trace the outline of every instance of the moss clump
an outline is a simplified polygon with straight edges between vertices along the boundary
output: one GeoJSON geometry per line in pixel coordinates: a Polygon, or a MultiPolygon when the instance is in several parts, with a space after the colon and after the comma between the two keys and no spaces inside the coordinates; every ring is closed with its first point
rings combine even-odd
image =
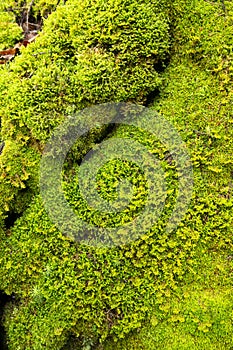
{"type": "MultiPolygon", "coordinates": [[[[8,143],[1,158],[6,173],[3,187],[7,195],[3,199],[5,211],[18,207],[23,214],[6,233],[2,240],[4,254],[0,255],[0,282],[7,293],[15,292],[21,301],[9,307],[5,319],[10,349],[64,349],[70,336],[78,338],[77,346],[85,348],[97,346],[101,349],[152,349],[166,347],[173,350],[180,348],[225,348],[230,350],[232,335],[229,307],[232,303],[230,272],[232,244],[232,127],[231,60],[225,57],[230,51],[223,51],[220,36],[228,35],[232,14],[232,2],[226,2],[227,14],[223,16],[221,2],[210,4],[203,0],[198,4],[174,1],[172,13],[179,15],[173,24],[173,56],[162,78],[155,69],[158,61],[164,59],[169,46],[165,49],[158,38],[155,51],[151,52],[150,40],[143,44],[150,36],[147,25],[152,24],[158,29],[156,19],[163,18],[160,37],[168,33],[167,8],[159,9],[155,19],[150,3],[138,2],[135,6],[117,1],[116,11],[113,3],[93,2],[91,9],[85,12],[83,21],[81,15],[88,2],[79,3],[69,2],[50,16],[38,41],[27,49],[10,67],[10,74],[16,80],[4,100],[2,111],[4,136],[8,143]],[[109,136],[133,139],[140,142],[161,160],[166,176],[170,197],[163,214],[156,224],[141,238],[128,245],[112,248],[92,248],[82,244],[75,244],[58,231],[47,216],[36,187],[37,182],[36,171],[44,144],[54,129],[73,109],[72,105],[82,108],[91,104],[111,100],[144,102],[147,93],[160,85],[160,94],[151,107],[156,109],[175,125],[187,145],[193,162],[195,186],[190,207],[182,223],[171,234],[165,231],[166,220],[174,206],[177,176],[174,163],[166,159],[167,151],[153,135],[131,127],[121,126],[109,136]],[[134,44],[123,36],[126,31],[133,40],[140,17],[146,29],[134,44]],[[121,16],[113,17],[119,9],[131,25],[125,24],[121,16]],[[219,31],[215,35],[213,18],[218,19],[219,31]],[[32,196],[20,207],[23,193],[32,196]],[[200,40],[196,43],[197,28],[202,29],[200,40]],[[19,173],[17,186],[10,175],[19,173]],[[184,284],[194,283],[193,290],[184,284]],[[174,327],[178,328],[171,343],[174,327]],[[131,336],[126,336],[133,329],[136,333],[131,336]],[[47,118],[47,112],[52,110],[53,114],[47,118]],[[211,27],[213,36],[207,35],[211,27]],[[139,8],[147,12],[136,12],[139,8]],[[223,63],[216,69],[218,61],[223,63]],[[151,321],[143,325],[146,318],[151,321]]],[[[121,219],[129,222],[145,204],[148,192],[143,175],[135,165],[115,160],[106,164],[98,175],[101,195],[106,199],[115,200],[116,179],[127,178],[136,186],[131,208],[118,215],[100,216],[88,208],[80,196],[76,164],[67,163],[63,176],[63,186],[67,199],[78,215],[102,226],[108,220],[117,225],[121,219]]],[[[86,150],[103,134],[103,130],[94,130],[86,150]]]]}
{"type": "Polygon", "coordinates": [[[152,350],[162,347],[169,350],[186,349],[231,349],[233,332],[231,308],[232,302],[232,221],[233,213],[232,190],[232,129],[232,95],[231,91],[232,81],[231,40],[229,36],[232,25],[232,2],[225,1],[226,13],[223,13],[221,2],[211,3],[202,1],[196,4],[189,2],[182,9],[180,2],[174,3],[176,12],[182,10],[174,26],[174,34],[173,57],[164,74],[164,84],[152,106],[174,124],[186,142],[193,162],[195,177],[195,188],[194,197],[190,209],[190,215],[183,225],[191,224],[193,232],[199,235],[197,244],[193,254],[185,260],[190,267],[176,290],[159,309],[154,309],[149,320],[141,329],[115,344],[111,338],[99,349],[123,349],[152,350]]]}
{"type": "Polygon", "coordinates": [[[13,203],[21,189],[31,187],[30,181],[34,182],[33,175],[34,163],[25,167],[21,154],[27,157],[24,152],[40,152],[43,147],[43,143],[51,133],[54,127],[62,121],[66,115],[72,112],[74,106],[79,109],[94,104],[109,101],[123,101],[130,100],[142,103],[150,92],[159,87],[161,79],[158,67],[168,55],[170,42],[168,16],[164,3],[156,1],[150,2],[139,1],[129,4],[122,1],[113,2],[99,1],[68,1],[64,6],[60,6],[45,22],[43,31],[35,42],[27,47],[3,73],[1,80],[4,87],[2,95],[2,101],[0,113],[2,120],[2,139],[10,142],[1,157],[1,167],[5,174],[4,180],[1,184],[2,192],[7,193],[2,199],[1,208],[11,207],[12,211],[18,210],[13,203]],[[12,181],[11,169],[21,166],[28,175],[28,180],[20,179],[20,174],[12,181]],[[10,144],[18,150],[18,157],[14,152],[14,164],[10,164],[9,159],[12,152],[10,144]]]}
{"type": "Polygon", "coordinates": [[[5,2],[1,0],[0,3],[0,16],[1,20],[0,25],[0,50],[3,50],[8,48],[14,46],[15,43],[21,39],[22,39],[22,34],[23,32],[19,25],[16,23],[14,14],[10,12],[7,11],[5,4],[5,2]]]}

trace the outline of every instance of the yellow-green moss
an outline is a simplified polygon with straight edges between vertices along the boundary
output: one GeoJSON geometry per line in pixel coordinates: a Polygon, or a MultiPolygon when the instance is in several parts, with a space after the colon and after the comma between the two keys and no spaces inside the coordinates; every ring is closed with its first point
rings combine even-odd
{"type": "MultiPolygon", "coordinates": [[[[198,3],[174,2],[171,14],[177,13],[177,21],[172,20],[173,36],[172,57],[168,67],[162,75],[152,69],[153,64],[164,59],[169,48],[167,10],[161,14],[164,26],[158,30],[167,43],[166,48],[157,40],[158,55],[151,51],[149,28],[153,20],[161,18],[154,12],[145,11],[153,5],[141,2],[127,6],[128,12],[121,11],[124,15],[132,13],[147,20],[144,36],[140,36],[138,50],[132,51],[134,43],[118,36],[118,29],[114,26],[121,17],[114,20],[113,2],[92,2],[93,8],[85,12],[84,22],[80,15],[87,2],[79,3],[78,12],[73,11],[74,2],[70,1],[51,15],[45,25],[43,35],[10,66],[10,73],[17,81],[10,88],[1,110],[3,121],[3,134],[8,142],[1,158],[3,168],[8,166],[20,173],[16,185],[12,180],[12,172],[6,175],[3,189],[7,190],[2,202],[14,209],[21,200],[23,191],[14,190],[23,185],[27,194],[36,187],[36,175],[32,174],[38,166],[30,167],[30,180],[26,179],[28,154],[36,153],[32,160],[38,159],[44,142],[74,104],[81,108],[97,102],[128,100],[143,102],[148,92],[160,86],[160,93],[151,106],[173,123],[186,143],[193,162],[195,187],[190,207],[183,221],[175,231],[169,234],[164,231],[164,220],[172,209],[174,197],[156,226],[142,238],[124,247],[108,249],[97,249],[75,244],[60,233],[47,217],[39,196],[35,196],[27,210],[19,209],[23,214],[2,240],[4,254],[0,255],[0,279],[3,289],[9,294],[14,292],[21,300],[7,311],[5,320],[9,341],[9,349],[61,349],[72,335],[78,337],[78,346],[85,348],[99,345],[99,349],[149,350],[160,349],[230,349],[232,342],[232,316],[229,309],[232,304],[231,282],[233,209],[232,196],[232,82],[231,41],[232,2],[225,1],[227,13],[223,13],[222,2],[210,3],[203,0],[198,3]],[[98,5],[107,10],[101,16],[98,5]],[[107,22],[110,32],[102,30],[107,22]],[[136,12],[141,5],[145,12],[136,12]],[[52,109],[53,116],[45,118],[52,109]],[[143,42],[147,37],[149,41],[144,47],[143,42]],[[109,10],[112,16],[104,16],[109,10]],[[101,79],[106,72],[106,80],[101,79]],[[25,169],[18,164],[26,164],[25,169]],[[16,149],[20,156],[15,156],[16,149]],[[217,19],[218,32],[215,25],[217,19]]],[[[160,158],[164,157],[164,150],[152,136],[135,129],[121,126],[111,136],[130,137],[141,142],[160,158]]],[[[91,218],[79,195],[77,178],[68,171],[63,183],[67,198],[78,214],[91,218]]],[[[125,176],[129,166],[114,162],[106,165],[105,170],[109,175],[108,181],[100,177],[103,196],[113,198],[115,168],[118,177],[125,176]]],[[[172,165],[164,161],[164,168],[168,175],[168,184],[171,188],[177,176],[172,165]]],[[[143,176],[134,168],[130,174],[139,190],[143,184],[143,176]]],[[[131,37],[137,28],[132,21],[131,37]]],[[[116,11],[126,3],[118,1],[116,11]]],[[[132,218],[132,212],[126,212],[127,221],[132,218]]],[[[139,206],[144,204],[145,196],[141,196],[139,206]]],[[[159,29],[156,20],[153,28],[159,29]]]]}

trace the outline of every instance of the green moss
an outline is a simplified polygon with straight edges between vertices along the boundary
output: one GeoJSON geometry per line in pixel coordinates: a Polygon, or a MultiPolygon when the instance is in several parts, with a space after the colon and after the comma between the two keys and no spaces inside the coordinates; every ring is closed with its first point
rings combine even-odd
{"type": "Polygon", "coordinates": [[[126,338],[115,343],[110,339],[98,348],[107,350],[112,348],[125,350],[132,349],[148,350],[163,348],[171,350],[186,349],[230,349],[232,344],[232,336],[233,332],[232,325],[232,261],[229,257],[230,250],[207,252],[206,245],[197,249],[193,258],[193,268],[195,268],[195,273],[188,273],[180,284],[175,293],[172,294],[166,304],[161,307],[160,310],[154,310],[147,322],[139,329],[126,338]]]}
{"type": "MultiPolygon", "coordinates": [[[[44,26],[44,32],[35,43],[26,48],[10,67],[10,75],[15,78],[15,84],[9,87],[9,93],[4,97],[5,80],[2,87],[3,105],[1,111],[3,122],[3,133],[7,144],[1,157],[2,167],[6,173],[2,187],[7,195],[2,200],[7,210],[17,207],[23,214],[1,240],[4,253],[0,253],[0,279],[2,287],[7,293],[16,293],[20,300],[6,311],[5,323],[8,335],[10,349],[65,349],[69,337],[77,339],[76,347],[89,348],[93,345],[102,349],[206,349],[230,349],[232,345],[232,283],[231,268],[233,203],[232,198],[232,114],[231,73],[230,44],[223,50],[222,38],[228,40],[231,24],[232,2],[225,1],[227,12],[223,17],[221,2],[211,3],[202,0],[199,4],[174,2],[172,11],[166,9],[153,11],[152,4],[156,10],[157,3],[138,2],[133,5],[118,1],[115,8],[112,2],[93,2],[89,10],[86,1],[79,3],[69,1],[50,16],[44,26]],[[140,142],[161,161],[166,175],[170,197],[163,214],[154,227],[141,238],[131,244],[113,248],[92,248],[82,244],[77,244],[62,235],[51,222],[36,191],[37,178],[36,171],[43,146],[55,127],[63,121],[66,114],[74,111],[73,104],[79,108],[111,100],[144,102],[148,93],[159,87],[160,93],[151,106],[173,123],[186,143],[193,162],[195,186],[190,207],[182,223],[170,234],[164,230],[166,220],[174,206],[177,176],[173,162],[163,160],[168,150],[152,135],[132,127],[120,126],[109,137],[126,137],[140,142]],[[173,36],[172,57],[168,67],[162,75],[155,70],[157,62],[164,60],[169,48],[167,13],[178,14],[176,21],[172,20],[173,36]],[[154,44],[149,27],[160,34],[154,44]],[[196,44],[197,29],[202,28],[200,36],[196,44]],[[220,69],[216,68],[219,61],[224,62],[220,69]],[[215,20],[219,22],[215,32],[215,20]],[[131,40],[126,40],[126,32],[131,40]],[[24,199],[23,194],[30,198],[24,199]]],[[[104,226],[107,222],[116,225],[122,220],[129,221],[144,206],[147,196],[147,189],[143,173],[133,164],[116,160],[107,163],[97,175],[103,198],[114,200],[117,186],[116,179],[127,178],[134,184],[134,196],[130,208],[119,215],[101,215],[87,207],[80,195],[77,168],[71,156],[64,169],[63,186],[68,202],[81,217],[104,226]]],[[[95,130],[89,137],[84,153],[106,130],[95,130]]],[[[82,141],[74,151],[75,160],[81,158],[82,141]]]]}
{"type": "MultiPolygon", "coordinates": [[[[188,260],[190,274],[186,274],[176,290],[165,304],[161,306],[161,311],[156,310],[152,313],[150,321],[129,336],[115,344],[110,338],[100,349],[160,349],[231,349],[233,336],[232,321],[232,216],[233,212],[232,199],[232,116],[232,96],[230,89],[232,82],[231,70],[232,64],[230,60],[226,60],[226,54],[230,55],[230,41],[226,38],[231,29],[232,14],[232,6],[231,2],[226,2],[226,17],[223,16],[221,4],[199,2],[196,6],[189,6],[177,22],[174,36],[173,57],[164,75],[164,84],[159,97],[155,101],[153,107],[174,124],[187,144],[194,165],[196,198],[191,207],[188,222],[191,223],[194,231],[198,230],[200,234],[195,252],[188,260]],[[218,62],[224,62],[223,66],[215,67],[218,62]],[[218,21],[217,29],[214,25],[218,21]],[[198,43],[193,40],[198,38],[198,43]]],[[[183,225],[188,225],[186,220],[183,225]]]]}
{"type": "MultiPolygon", "coordinates": [[[[43,144],[53,130],[64,118],[68,114],[72,113],[74,107],[78,109],[101,102],[130,100],[142,103],[148,94],[161,84],[161,78],[156,66],[165,59],[169,51],[169,28],[167,12],[163,12],[164,4],[158,5],[158,1],[148,2],[138,2],[130,4],[120,1],[115,4],[106,1],[90,2],[71,1],[60,7],[45,21],[43,31],[34,43],[22,50],[22,54],[6,69],[5,76],[9,75],[12,79],[3,82],[2,101],[0,113],[2,120],[2,139],[11,141],[12,147],[31,147],[39,152],[43,149],[43,144]]],[[[12,175],[9,170],[0,185],[1,192],[5,192],[5,181],[11,184],[12,198],[16,198],[18,194],[18,189],[11,180],[12,175]]],[[[10,166],[9,155],[12,151],[8,147],[7,152],[3,152],[0,164],[2,168],[14,167],[14,163],[10,166]]],[[[1,207],[8,206],[14,206],[9,198],[3,196],[1,207]]],[[[33,192],[29,183],[22,178],[23,186],[33,192]]],[[[14,162],[23,163],[19,153],[14,162]]],[[[28,166],[26,170],[30,178],[34,176],[28,166]]],[[[102,134],[103,130],[99,130],[96,136],[102,134]]],[[[35,182],[34,177],[31,182],[35,182]]]]}
{"type": "Polygon", "coordinates": [[[22,38],[22,30],[18,25],[15,20],[15,16],[5,8],[5,2],[1,0],[0,3],[0,15],[1,19],[0,26],[0,50],[3,50],[14,46],[14,44],[22,38]]]}

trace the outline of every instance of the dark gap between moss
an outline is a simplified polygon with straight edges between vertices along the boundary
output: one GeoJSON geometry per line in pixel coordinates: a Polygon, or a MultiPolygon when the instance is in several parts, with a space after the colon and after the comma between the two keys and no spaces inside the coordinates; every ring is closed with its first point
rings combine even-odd
{"type": "Polygon", "coordinates": [[[6,350],[8,349],[6,339],[6,333],[2,323],[3,316],[4,310],[4,306],[13,299],[12,298],[12,297],[5,294],[1,291],[0,292],[0,349],[2,350],[6,350]]]}

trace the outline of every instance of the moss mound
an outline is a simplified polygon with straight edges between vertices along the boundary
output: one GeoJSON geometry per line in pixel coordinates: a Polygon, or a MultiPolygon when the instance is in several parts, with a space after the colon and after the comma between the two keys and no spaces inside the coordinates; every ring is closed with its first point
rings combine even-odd
{"type": "Polygon", "coordinates": [[[210,3],[176,2],[139,1],[131,3],[124,1],[70,1],[56,9],[45,22],[43,31],[34,44],[29,45],[14,62],[2,70],[0,93],[4,102],[0,110],[2,121],[2,138],[6,143],[0,158],[2,170],[2,221],[12,212],[23,215],[7,228],[2,224],[1,236],[3,251],[0,255],[0,280],[2,288],[7,294],[16,293],[16,301],[6,308],[5,321],[10,349],[112,349],[153,349],[165,347],[169,349],[231,349],[232,331],[229,307],[232,303],[231,284],[233,203],[232,198],[232,92],[231,30],[233,5],[230,1],[210,3]],[[191,203],[185,217],[176,229],[171,232],[165,230],[167,220],[173,209],[177,194],[177,179],[176,164],[169,155],[168,149],[151,133],[129,126],[121,125],[110,132],[105,128],[94,128],[71,152],[63,170],[63,188],[67,199],[77,215],[98,225],[119,225],[123,222],[130,222],[144,206],[148,196],[148,189],[144,173],[134,164],[116,159],[107,162],[97,175],[97,184],[102,197],[113,202],[119,181],[129,179],[134,189],[131,205],[117,215],[99,214],[87,206],[80,194],[77,163],[92,146],[103,139],[126,138],[140,142],[148,151],[159,159],[166,175],[168,197],[161,218],[144,235],[132,243],[113,248],[93,247],[76,243],[66,237],[56,228],[47,215],[38,191],[38,169],[43,147],[54,129],[76,110],[99,103],[114,101],[145,103],[148,94],[158,88],[160,92],[151,105],[176,127],[188,147],[194,170],[194,189],[191,203]],[[165,72],[159,72],[170,50],[172,57],[165,72]],[[14,84],[8,84],[7,77],[13,79],[14,84]]]}
{"type": "MultiPolygon", "coordinates": [[[[36,42],[28,46],[14,62],[2,72],[1,82],[2,90],[1,98],[2,138],[7,142],[1,157],[1,171],[4,175],[1,192],[5,193],[1,203],[2,211],[22,211],[21,207],[17,205],[17,197],[23,196],[27,187],[27,193],[35,193],[35,172],[37,168],[39,156],[44,142],[49,136],[54,127],[58,125],[74,108],[80,109],[97,103],[113,101],[136,101],[142,103],[150,92],[159,87],[161,80],[159,67],[168,55],[170,42],[169,33],[168,15],[164,4],[157,1],[128,3],[123,1],[114,2],[98,1],[71,1],[59,7],[45,22],[42,32],[36,42]]],[[[96,138],[103,130],[94,133],[96,138]]],[[[19,199],[22,204],[28,201],[19,199]]]]}

